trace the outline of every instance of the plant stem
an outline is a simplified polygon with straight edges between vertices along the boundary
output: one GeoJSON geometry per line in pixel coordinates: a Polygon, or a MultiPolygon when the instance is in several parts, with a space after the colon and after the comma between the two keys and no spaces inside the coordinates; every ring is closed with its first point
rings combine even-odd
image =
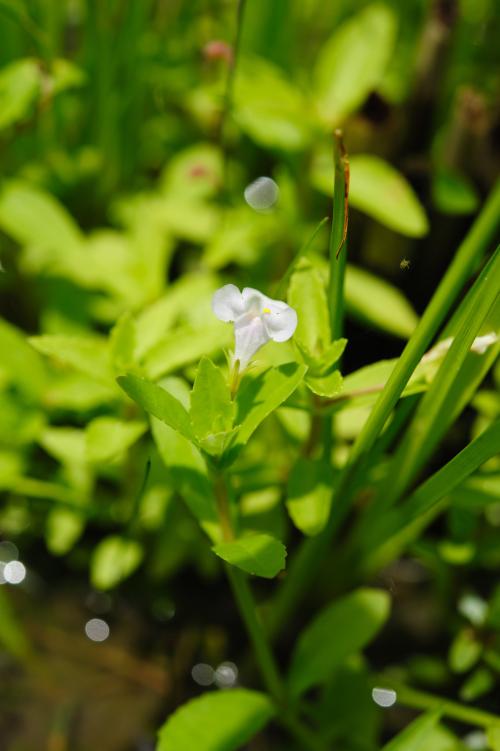
{"type": "Polygon", "coordinates": [[[387,688],[391,688],[397,693],[397,701],[404,706],[425,710],[439,710],[444,715],[462,722],[486,728],[500,722],[498,717],[482,710],[471,707],[422,691],[411,688],[402,683],[393,680],[382,675],[379,679],[378,685],[387,688]]]}
{"type": "Polygon", "coordinates": [[[343,293],[346,257],[344,246],[347,228],[347,201],[349,181],[349,169],[348,162],[342,139],[342,134],[341,130],[336,130],[334,136],[334,159],[335,177],[333,199],[332,221],[329,248],[330,269],[329,292],[328,296],[329,300],[331,337],[332,341],[340,338],[342,334],[343,320],[343,293]]]}
{"type": "MultiPolygon", "coordinates": [[[[302,748],[312,751],[327,751],[323,744],[308,727],[304,725],[287,704],[287,698],[285,686],[280,675],[276,661],[258,614],[257,607],[251,591],[247,576],[240,570],[225,563],[225,569],[242,619],[253,647],[254,653],[265,685],[276,704],[278,711],[278,722],[290,732],[301,744],[302,748]]],[[[214,486],[218,511],[223,537],[227,541],[234,540],[234,534],[231,522],[231,517],[226,476],[221,472],[215,471],[214,486]]]]}
{"type": "Polygon", "coordinates": [[[285,701],[285,690],[272,652],[257,615],[256,605],[251,592],[246,575],[231,565],[225,565],[226,571],[242,618],[253,646],[262,677],[269,692],[280,707],[285,701]]]}

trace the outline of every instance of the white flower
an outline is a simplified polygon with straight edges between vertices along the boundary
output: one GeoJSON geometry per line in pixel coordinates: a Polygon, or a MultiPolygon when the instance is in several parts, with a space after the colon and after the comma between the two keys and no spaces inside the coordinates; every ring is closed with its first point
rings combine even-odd
{"type": "Polygon", "coordinates": [[[257,350],[270,340],[278,342],[284,342],[291,338],[297,326],[297,312],[284,302],[274,300],[251,288],[244,288],[242,292],[234,285],[229,284],[224,286],[215,292],[212,301],[212,309],[217,318],[225,322],[234,322],[235,340],[235,347],[234,360],[239,362],[239,369],[244,370],[257,350]]]}

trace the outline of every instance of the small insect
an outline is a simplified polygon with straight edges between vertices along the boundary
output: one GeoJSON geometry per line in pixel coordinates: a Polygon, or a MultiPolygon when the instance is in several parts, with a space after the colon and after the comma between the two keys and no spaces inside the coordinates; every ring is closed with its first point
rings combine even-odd
{"type": "Polygon", "coordinates": [[[406,270],[410,268],[410,260],[403,258],[400,263],[400,269],[402,270],[406,270]]]}

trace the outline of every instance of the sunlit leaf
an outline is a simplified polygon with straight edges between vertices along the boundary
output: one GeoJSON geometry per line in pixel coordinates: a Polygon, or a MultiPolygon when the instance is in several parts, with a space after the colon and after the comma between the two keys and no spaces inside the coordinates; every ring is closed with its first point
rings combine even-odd
{"type": "Polygon", "coordinates": [[[417,718],[394,738],[383,747],[382,751],[421,751],[421,749],[428,747],[428,741],[432,736],[440,717],[440,712],[429,712],[417,718]]]}
{"type": "Polygon", "coordinates": [[[181,403],[175,397],[162,387],[152,382],[129,373],[116,379],[123,390],[147,412],[160,420],[190,440],[194,438],[188,413],[181,403]]]}
{"type": "Polygon", "coordinates": [[[204,357],[199,364],[191,396],[191,403],[190,418],[195,434],[199,439],[219,433],[223,433],[231,430],[233,424],[234,406],[227,382],[222,373],[208,358],[204,357]]]}
{"type": "Polygon", "coordinates": [[[286,549],[280,541],[267,534],[251,534],[231,541],[222,542],[213,547],[214,552],[221,558],[232,565],[237,567],[248,573],[267,578],[274,578],[285,566],[286,549]]]}
{"type": "Polygon", "coordinates": [[[309,688],[328,679],[333,672],[348,656],[357,652],[370,643],[388,618],[390,606],[390,597],[384,590],[368,589],[358,589],[323,609],[302,632],[294,648],[289,675],[289,685],[293,695],[298,696],[309,688]]]}
{"type": "Polygon", "coordinates": [[[305,534],[310,535],[318,534],[326,524],[330,510],[332,495],[332,472],[329,466],[323,462],[300,457],[292,469],[289,477],[287,489],[287,509],[296,527],[305,534]]]}
{"type": "Polygon", "coordinates": [[[380,3],[373,3],[341,25],[330,38],[320,52],[316,64],[314,73],[316,104],[321,117],[328,126],[336,125],[362,104],[365,99],[379,84],[392,54],[396,29],[396,18],[387,5],[380,3]]]}
{"type": "Polygon", "coordinates": [[[124,421],[111,416],[101,416],[89,422],[86,428],[86,452],[88,460],[92,462],[109,462],[118,457],[139,439],[146,429],[146,424],[138,421],[124,421]]]}
{"type": "Polygon", "coordinates": [[[143,555],[143,548],[137,541],[116,535],[112,535],[102,540],[93,550],[90,567],[90,574],[92,585],[98,589],[104,590],[111,589],[134,572],[142,561],[143,555]]]}
{"type": "Polygon", "coordinates": [[[276,712],[270,699],[264,694],[244,689],[235,689],[214,693],[207,693],[184,704],[169,717],[159,732],[158,751],[234,751],[240,749],[258,732],[265,726],[276,712]]]}

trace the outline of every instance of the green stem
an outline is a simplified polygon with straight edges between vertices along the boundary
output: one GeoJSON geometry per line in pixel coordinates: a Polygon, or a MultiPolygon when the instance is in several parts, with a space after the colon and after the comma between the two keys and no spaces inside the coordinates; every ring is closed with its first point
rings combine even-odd
{"type": "Polygon", "coordinates": [[[257,610],[246,575],[231,565],[225,565],[226,571],[243,621],[251,641],[264,682],[269,692],[280,707],[285,703],[285,690],[272,652],[257,615],[257,610]]]}
{"type": "MultiPolygon", "coordinates": [[[[287,704],[286,688],[283,682],[273,653],[261,622],[258,616],[258,610],[246,575],[238,569],[226,564],[225,569],[242,619],[253,647],[254,652],[265,686],[276,703],[278,710],[278,722],[290,732],[301,744],[302,748],[312,751],[328,751],[323,744],[308,727],[304,725],[287,704]]],[[[228,493],[227,479],[223,473],[216,471],[214,478],[214,486],[220,523],[224,539],[229,541],[234,539],[228,493]]]]}
{"type": "Polygon", "coordinates": [[[342,337],[343,319],[343,293],[346,258],[345,241],[347,217],[348,169],[348,162],[342,140],[342,132],[338,129],[335,133],[334,148],[334,159],[335,177],[333,199],[332,221],[329,247],[330,269],[329,292],[329,300],[331,335],[332,342],[342,337]]]}
{"type": "Polygon", "coordinates": [[[379,679],[378,685],[387,688],[391,688],[396,692],[398,704],[421,710],[438,710],[444,715],[462,722],[486,728],[500,722],[500,718],[482,710],[462,705],[458,703],[429,693],[411,688],[402,683],[387,678],[382,675],[379,679]]]}

